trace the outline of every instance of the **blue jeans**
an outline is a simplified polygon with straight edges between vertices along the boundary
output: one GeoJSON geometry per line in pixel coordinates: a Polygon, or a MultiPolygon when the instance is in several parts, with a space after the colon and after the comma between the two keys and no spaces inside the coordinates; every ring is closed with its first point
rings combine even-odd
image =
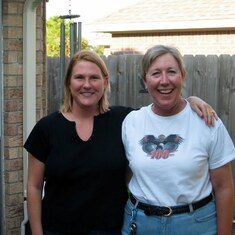
{"type": "Polygon", "coordinates": [[[134,214],[133,212],[134,217],[132,217],[132,211],[135,207],[134,206],[129,199],[127,202],[125,209],[124,222],[122,230],[122,235],[130,235],[130,228],[131,220],[137,225],[136,235],[217,235],[217,229],[216,210],[214,201],[209,202],[208,204],[190,213],[185,213],[172,215],[168,217],[164,216],[146,216],[143,210],[137,208],[134,214]]]}
{"type": "Polygon", "coordinates": [[[58,232],[46,231],[45,230],[44,235],[121,235],[121,231],[117,229],[111,229],[109,230],[95,230],[88,233],[62,233],[58,232]]]}

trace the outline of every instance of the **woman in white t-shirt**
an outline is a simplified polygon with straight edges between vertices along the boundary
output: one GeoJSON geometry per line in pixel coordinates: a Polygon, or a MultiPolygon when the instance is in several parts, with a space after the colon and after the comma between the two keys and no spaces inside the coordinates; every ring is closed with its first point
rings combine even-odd
{"type": "Polygon", "coordinates": [[[188,102],[181,95],[186,72],[181,54],[176,48],[161,45],[157,45],[149,49],[143,57],[143,79],[147,89],[152,98],[153,103],[136,111],[132,111],[125,119],[122,126],[122,138],[131,170],[133,174],[129,182],[130,198],[126,204],[124,222],[122,234],[153,235],[213,235],[217,234],[224,235],[230,235],[232,230],[233,204],[233,180],[231,168],[231,162],[235,157],[235,151],[233,143],[225,127],[220,119],[216,121],[214,127],[207,127],[203,121],[191,108],[188,102]]]}

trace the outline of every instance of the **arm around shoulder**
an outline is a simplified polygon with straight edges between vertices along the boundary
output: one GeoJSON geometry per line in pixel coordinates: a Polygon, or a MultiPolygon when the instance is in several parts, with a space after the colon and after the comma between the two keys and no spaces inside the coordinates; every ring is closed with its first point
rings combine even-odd
{"type": "Polygon", "coordinates": [[[196,96],[191,96],[186,99],[189,102],[191,107],[198,115],[199,116],[204,119],[205,123],[209,126],[214,126],[214,121],[218,119],[217,113],[215,111],[210,105],[200,98],[196,96]]]}

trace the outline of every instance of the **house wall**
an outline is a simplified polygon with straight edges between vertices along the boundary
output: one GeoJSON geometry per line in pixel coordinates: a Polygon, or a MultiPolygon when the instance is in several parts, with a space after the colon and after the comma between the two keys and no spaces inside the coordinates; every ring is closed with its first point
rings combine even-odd
{"type": "Polygon", "coordinates": [[[180,50],[182,54],[190,54],[195,55],[199,54],[208,55],[212,54],[215,55],[219,55],[223,54],[234,55],[235,53],[235,30],[225,30],[221,31],[208,31],[202,32],[198,31],[190,32],[167,32],[151,33],[119,34],[113,34],[110,48],[106,49],[112,54],[125,54],[129,53],[134,54],[143,54],[147,49],[153,45],[158,44],[165,44],[177,46],[180,50]]]}
{"type": "MultiPolygon", "coordinates": [[[[4,92],[3,99],[3,121],[4,135],[3,139],[4,149],[4,155],[2,156],[4,164],[3,169],[4,173],[3,184],[4,188],[1,202],[4,209],[2,213],[4,228],[1,227],[2,235],[19,235],[21,223],[23,219],[23,203],[24,199],[23,188],[23,107],[23,13],[25,0],[20,0],[16,1],[10,0],[2,0],[3,37],[3,88],[4,92]]],[[[37,7],[37,46],[36,61],[37,71],[36,78],[37,92],[36,96],[37,112],[37,118],[38,118],[46,114],[46,103],[45,48],[45,0],[37,7]]]]}

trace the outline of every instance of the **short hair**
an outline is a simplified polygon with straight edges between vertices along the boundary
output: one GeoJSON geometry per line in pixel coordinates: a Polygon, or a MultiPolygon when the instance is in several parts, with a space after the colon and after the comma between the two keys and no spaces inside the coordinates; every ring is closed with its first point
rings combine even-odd
{"type": "MultiPolygon", "coordinates": [[[[89,50],[81,50],[74,54],[74,55],[71,59],[68,66],[64,81],[64,95],[63,102],[60,109],[61,112],[67,112],[71,111],[72,107],[73,100],[70,89],[69,90],[70,80],[72,75],[72,71],[75,64],[79,61],[86,61],[91,62],[95,64],[100,68],[101,72],[104,77],[108,77],[109,75],[108,70],[104,61],[96,52],[89,50]]],[[[110,83],[108,79],[108,85],[105,87],[103,95],[100,100],[98,104],[99,106],[99,111],[100,113],[104,113],[108,111],[109,109],[109,104],[108,97],[110,90],[110,83]]]]}
{"type": "Polygon", "coordinates": [[[161,45],[155,45],[147,50],[143,57],[142,62],[142,78],[145,82],[146,80],[146,74],[150,66],[155,59],[160,56],[168,53],[172,55],[176,60],[177,62],[182,75],[182,79],[185,80],[186,74],[186,70],[182,55],[176,47],[161,45]]]}

